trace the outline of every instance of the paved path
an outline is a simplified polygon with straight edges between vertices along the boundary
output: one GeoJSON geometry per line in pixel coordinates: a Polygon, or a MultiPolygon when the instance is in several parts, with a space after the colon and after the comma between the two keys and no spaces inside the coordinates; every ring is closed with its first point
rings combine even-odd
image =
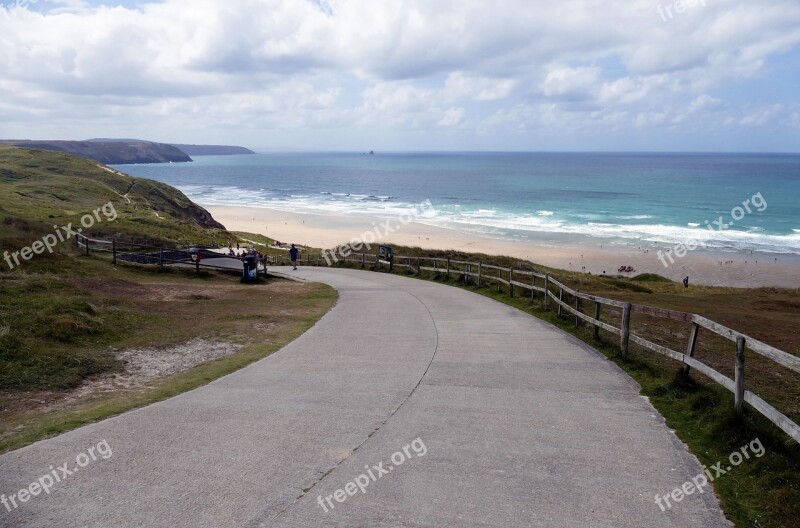
{"type": "Polygon", "coordinates": [[[302,268],[293,275],[334,285],[340,292],[339,304],[313,328],[277,353],[245,369],[181,396],[73,431],[0,457],[0,492],[9,495],[39,479],[66,462],[72,471],[80,454],[85,467],[54,484],[49,494],[32,497],[10,513],[0,505],[1,527],[316,527],[661,527],[726,527],[712,493],[694,494],[664,513],[654,502],[655,493],[666,494],[702,471],[698,463],[681,445],[631,381],[616,366],[577,340],[523,313],[473,293],[425,281],[362,271],[302,268]],[[97,460],[87,457],[92,446],[97,460]]]}

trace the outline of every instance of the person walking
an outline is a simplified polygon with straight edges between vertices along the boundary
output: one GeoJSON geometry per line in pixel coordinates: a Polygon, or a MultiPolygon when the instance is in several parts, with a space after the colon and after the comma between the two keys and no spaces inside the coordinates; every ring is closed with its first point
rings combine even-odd
{"type": "Polygon", "coordinates": [[[683,284],[685,288],[688,288],[689,284],[689,276],[686,276],[683,280],[683,284]]]}
{"type": "Polygon", "coordinates": [[[297,270],[297,262],[299,251],[294,244],[291,245],[290,254],[290,259],[294,270],[297,270]]]}

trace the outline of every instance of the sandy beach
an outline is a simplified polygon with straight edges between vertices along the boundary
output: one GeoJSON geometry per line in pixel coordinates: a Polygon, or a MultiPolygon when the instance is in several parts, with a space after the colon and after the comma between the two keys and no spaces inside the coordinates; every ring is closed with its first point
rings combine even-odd
{"type": "Polygon", "coordinates": [[[512,240],[414,222],[403,224],[399,221],[365,216],[324,215],[295,213],[272,209],[251,207],[207,206],[212,215],[230,230],[258,233],[282,242],[318,248],[329,248],[360,238],[367,232],[380,233],[378,243],[415,246],[427,249],[453,250],[509,256],[556,268],[587,273],[616,275],[619,266],[632,266],[636,272],[622,275],[632,276],[641,273],[655,273],[679,282],[688,274],[690,283],[744,288],[772,286],[794,288],[800,287],[800,256],[783,254],[714,252],[706,250],[689,251],[683,258],[677,258],[665,268],[656,251],[668,248],[611,246],[598,239],[596,243],[577,245],[538,242],[533,238],[512,240]]]}

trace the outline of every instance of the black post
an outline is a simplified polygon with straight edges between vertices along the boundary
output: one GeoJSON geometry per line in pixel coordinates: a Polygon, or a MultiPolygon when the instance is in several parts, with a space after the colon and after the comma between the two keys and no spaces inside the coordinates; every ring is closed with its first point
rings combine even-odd
{"type": "MultiPolygon", "coordinates": [[[[596,302],[595,309],[595,316],[594,318],[599,321],[601,316],[601,304],[600,302],[596,302]]],[[[594,338],[597,339],[599,338],[599,332],[600,328],[599,325],[595,325],[594,328],[594,338]]]]}
{"type": "Polygon", "coordinates": [[[744,384],[745,370],[745,338],[742,336],[737,336],[736,344],[737,348],[735,368],[735,410],[737,414],[742,414],[745,392],[744,384]]]}

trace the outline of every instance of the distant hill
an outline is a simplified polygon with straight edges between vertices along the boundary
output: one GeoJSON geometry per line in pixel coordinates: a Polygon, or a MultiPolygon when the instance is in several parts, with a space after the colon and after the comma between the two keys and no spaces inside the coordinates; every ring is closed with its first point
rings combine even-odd
{"type": "Polygon", "coordinates": [[[0,217],[11,217],[5,225],[11,225],[18,219],[29,222],[42,222],[45,227],[74,218],[110,201],[114,203],[120,216],[114,223],[100,224],[95,229],[111,234],[122,233],[139,233],[171,240],[178,236],[197,237],[207,228],[225,229],[206,210],[191,201],[180,191],[164,183],[142,178],[135,178],[113,169],[66,153],[24,148],[0,147],[0,217]]]}
{"type": "Polygon", "coordinates": [[[255,152],[244,147],[236,146],[214,145],[199,145],[177,144],[171,144],[190,156],[213,155],[246,155],[255,154],[255,152]]]}
{"type": "Polygon", "coordinates": [[[70,141],[9,140],[0,140],[0,143],[18,147],[40,149],[65,152],[77,156],[91,159],[107,165],[146,163],[191,162],[191,157],[179,149],[171,145],[137,140],[104,140],[70,141]]]}
{"type": "MultiPolygon", "coordinates": [[[[242,146],[189,144],[169,144],[177,148],[189,156],[202,155],[240,155],[255,154],[255,152],[242,146]]],[[[103,142],[107,143],[122,142],[146,142],[148,141],[126,138],[93,138],[86,141],[95,142],[103,142]]]]}

